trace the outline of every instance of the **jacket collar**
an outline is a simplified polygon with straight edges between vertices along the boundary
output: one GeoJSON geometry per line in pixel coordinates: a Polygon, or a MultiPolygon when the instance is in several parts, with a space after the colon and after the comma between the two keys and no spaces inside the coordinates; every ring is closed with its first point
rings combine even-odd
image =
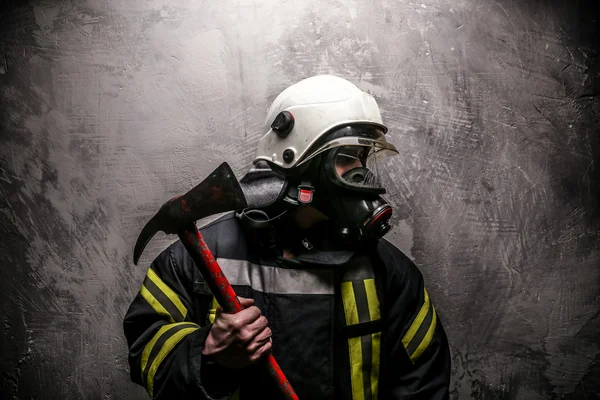
{"type": "Polygon", "coordinates": [[[275,263],[279,266],[285,268],[296,268],[327,267],[333,267],[347,264],[356,253],[354,250],[324,250],[313,248],[312,249],[300,252],[290,259],[282,256],[275,257],[275,263]]]}

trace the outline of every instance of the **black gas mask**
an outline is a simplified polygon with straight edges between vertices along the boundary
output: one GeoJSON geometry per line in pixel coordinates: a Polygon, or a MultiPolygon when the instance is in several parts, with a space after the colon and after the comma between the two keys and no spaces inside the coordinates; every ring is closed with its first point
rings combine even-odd
{"type": "Polygon", "coordinates": [[[368,238],[379,238],[389,231],[390,227],[389,222],[392,212],[392,208],[380,195],[385,194],[386,190],[381,184],[376,157],[376,153],[372,147],[362,146],[344,146],[328,151],[323,157],[323,172],[320,177],[319,184],[328,195],[329,211],[336,220],[347,226],[349,235],[353,233],[368,238]]]}
{"type": "Polygon", "coordinates": [[[382,184],[380,177],[382,170],[382,157],[398,153],[396,149],[385,141],[383,132],[375,127],[365,126],[348,126],[337,130],[326,137],[325,143],[317,143],[320,149],[313,153],[309,168],[305,171],[298,193],[299,203],[309,204],[335,221],[340,226],[339,233],[350,239],[379,239],[390,230],[390,220],[392,209],[388,202],[381,197],[386,191],[382,184]],[[307,197],[306,191],[314,191],[307,197]]]}

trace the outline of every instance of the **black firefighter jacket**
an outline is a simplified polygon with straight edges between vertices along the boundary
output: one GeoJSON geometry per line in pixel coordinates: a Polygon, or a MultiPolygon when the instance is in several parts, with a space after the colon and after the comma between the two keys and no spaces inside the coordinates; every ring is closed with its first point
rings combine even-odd
{"type": "MultiPolygon", "coordinates": [[[[254,256],[237,218],[231,213],[202,228],[201,232],[238,296],[252,298],[268,320],[273,334],[273,354],[301,400],[339,399],[344,400],[447,399],[450,373],[450,356],[446,335],[419,271],[412,261],[387,241],[380,240],[374,253],[308,251],[287,263],[254,256]]],[[[183,245],[178,241],[161,253],[150,266],[140,289],[124,318],[124,331],[128,342],[131,379],[146,388],[152,399],[280,399],[277,388],[260,364],[241,369],[227,369],[202,357],[202,348],[214,317],[216,302],[183,245]]]]}

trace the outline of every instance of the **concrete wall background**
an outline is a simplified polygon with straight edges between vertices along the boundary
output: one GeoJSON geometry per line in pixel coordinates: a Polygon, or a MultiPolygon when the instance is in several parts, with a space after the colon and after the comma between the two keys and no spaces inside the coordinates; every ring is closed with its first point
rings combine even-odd
{"type": "Polygon", "coordinates": [[[588,3],[568,1],[400,0],[257,1],[237,0],[228,2],[137,0],[39,1],[6,2],[0,12],[0,253],[2,270],[0,284],[0,391],[2,399],[143,399],[146,392],[129,382],[121,318],[140,285],[147,265],[173,238],[162,236],[150,244],[138,269],[132,263],[132,246],[143,224],[165,200],[192,187],[226,159],[240,177],[249,166],[269,102],[287,85],[317,73],[334,73],[349,79],[378,98],[392,140],[402,153],[387,163],[391,201],[395,207],[394,228],[387,236],[420,265],[453,347],[452,399],[595,398],[600,390],[600,313],[599,100],[598,24],[588,3]]]}

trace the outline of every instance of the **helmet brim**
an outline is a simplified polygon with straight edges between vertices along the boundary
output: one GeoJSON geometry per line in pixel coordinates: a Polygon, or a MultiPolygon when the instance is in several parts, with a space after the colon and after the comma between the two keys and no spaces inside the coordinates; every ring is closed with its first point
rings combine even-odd
{"type": "Polygon", "coordinates": [[[297,164],[297,166],[301,166],[303,164],[308,162],[318,155],[335,148],[345,146],[357,146],[372,147],[382,154],[388,152],[381,152],[381,150],[387,150],[398,155],[398,151],[394,145],[386,141],[383,135],[377,139],[371,138],[350,136],[346,136],[333,139],[327,142],[301,159],[297,164]]]}

